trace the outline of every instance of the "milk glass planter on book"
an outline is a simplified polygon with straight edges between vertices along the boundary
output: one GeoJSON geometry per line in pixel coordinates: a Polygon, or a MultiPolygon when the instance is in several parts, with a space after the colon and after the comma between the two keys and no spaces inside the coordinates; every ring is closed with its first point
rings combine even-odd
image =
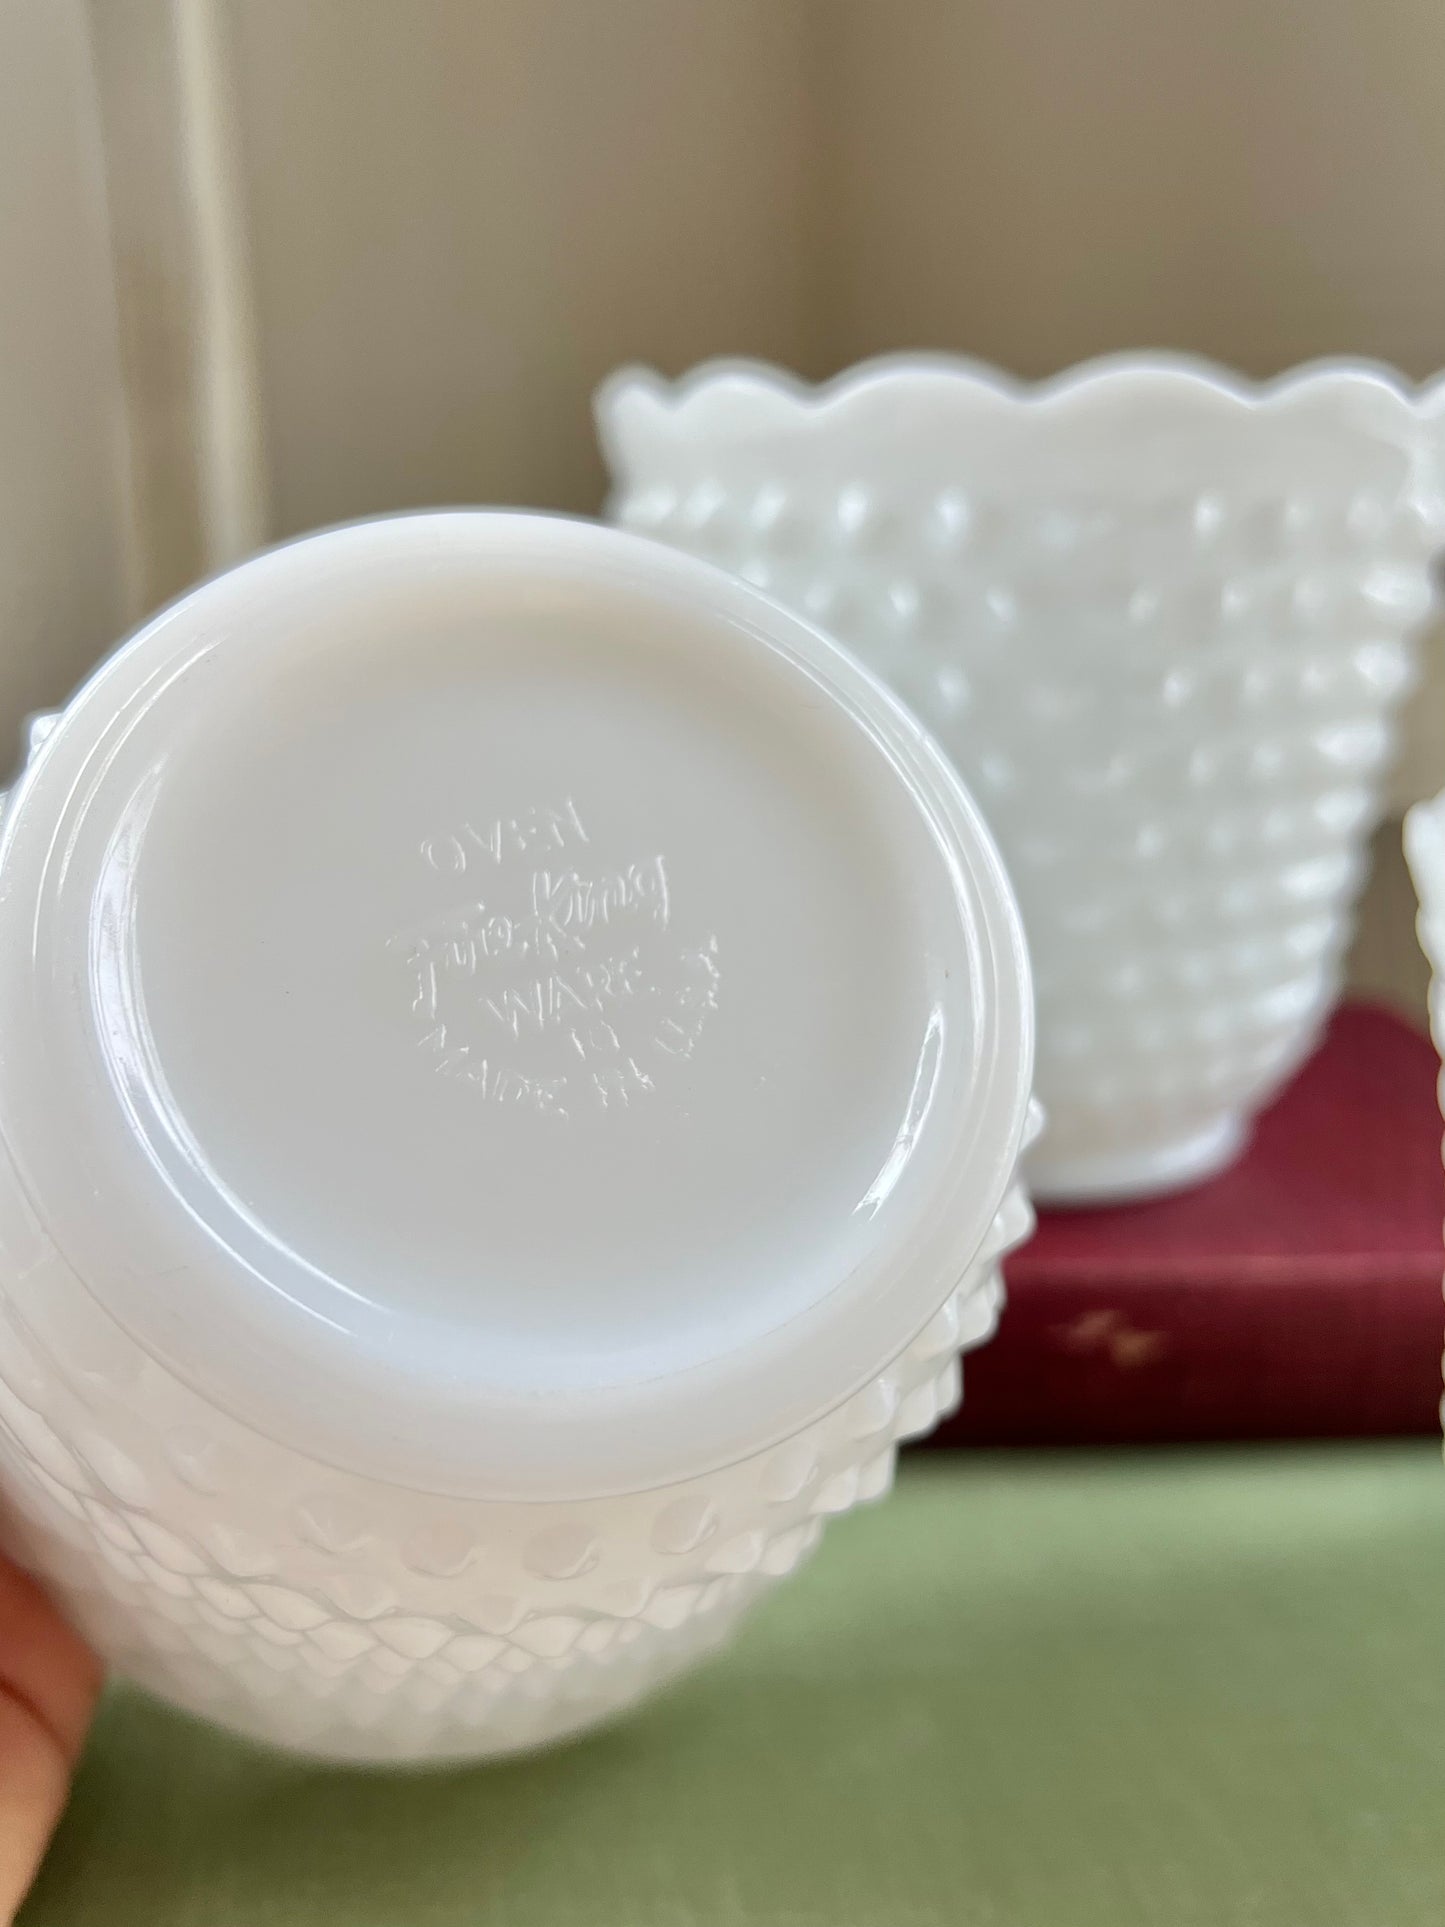
{"type": "Polygon", "coordinates": [[[898,1441],[928,1428],[959,1396],[957,1355],[992,1330],[1001,1256],[1031,1225],[1016,1170],[1031,1118],[1032,1004],[1020,922],[994,846],[954,773],[910,715],[824,636],[721,571],[594,524],[461,512],[399,518],[318,535],[264,555],[191,593],[129,640],[36,740],[0,821],[0,1488],[5,1532],[111,1664],[183,1706],[275,1743],[356,1760],[469,1758],[537,1744],[603,1719],[694,1661],[810,1552],[826,1519],[887,1490],[898,1441]]]}
{"type": "Polygon", "coordinates": [[[1421,395],[1369,366],[1319,364],[1258,388],[1208,365],[1162,357],[1108,359],[1031,387],[974,364],[907,356],[866,365],[817,390],[761,365],[717,363],[673,383],[625,370],[602,388],[597,409],[618,522],[719,562],[830,629],[905,697],[963,772],[995,832],[1017,889],[1034,958],[1039,1020],[1038,1086],[1049,1124],[1029,1171],[1038,1195],[1060,1201],[1139,1197],[1205,1179],[1237,1155],[1253,1115],[1307,1055],[1334,1000],[1401,703],[1415,675],[1413,632],[1430,604],[1430,559],[1445,537],[1441,388],[1421,395]]]}

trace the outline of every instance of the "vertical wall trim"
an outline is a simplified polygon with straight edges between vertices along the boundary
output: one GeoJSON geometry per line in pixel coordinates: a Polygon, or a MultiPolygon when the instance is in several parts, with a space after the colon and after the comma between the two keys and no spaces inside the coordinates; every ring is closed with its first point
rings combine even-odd
{"type": "Polygon", "coordinates": [[[88,0],[87,11],[98,95],[117,298],[122,384],[128,437],[137,606],[146,611],[265,539],[266,510],[249,274],[219,0],[88,0]]]}
{"type": "Polygon", "coordinates": [[[191,184],[197,271],[198,434],[210,565],[219,566],[252,550],[266,539],[268,522],[258,385],[258,355],[233,91],[228,83],[228,46],[218,0],[175,0],[183,143],[191,184]]]}

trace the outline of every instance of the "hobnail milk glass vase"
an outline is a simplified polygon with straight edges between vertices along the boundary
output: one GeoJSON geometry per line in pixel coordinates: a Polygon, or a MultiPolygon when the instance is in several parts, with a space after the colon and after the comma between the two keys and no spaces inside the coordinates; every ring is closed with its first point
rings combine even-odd
{"type": "Polygon", "coordinates": [[[592,523],[478,513],[402,517],[323,534],[263,555],[183,598],[116,652],[58,717],[43,719],[0,819],[0,1527],[110,1663],[176,1703],[267,1741],[341,1758],[415,1761],[505,1753],[595,1723],[688,1665],[811,1551],[826,1519],[887,1490],[899,1441],[926,1430],[959,1398],[958,1354],[989,1336],[1000,1304],[999,1259],[1031,1226],[1016,1167],[1030,1128],[1031,1001],[1021,927],[997,853],[957,778],[912,718],[824,636],[720,571],[592,523]]]}
{"type": "Polygon", "coordinates": [[[1439,1089],[1442,1114],[1445,1114],[1445,790],[1431,801],[1419,803],[1407,813],[1404,828],[1405,851],[1419,900],[1418,935],[1432,972],[1429,993],[1429,1014],[1432,1037],[1443,1061],[1439,1089]]]}
{"type": "Polygon", "coordinates": [[[1442,539],[1441,400],[1365,366],[1320,364],[1259,387],[1192,360],[1121,357],[1030,387],[971,363],[908,356],[871,363],[816,389],[759,364],[714,363],[672,384],[647,371],[622,371],[601,389],[596,407],[618,523],[721,563],[831,630],[908,701],[963,772],[996,832],[1030,933],[1038,1002],[1038,1091],[1049,1123],[1029,1173],[1036,1195],[1057,1201],[1127,1198],[1179,1187],[1224,1167],[1244,1143],[1249,1119],[1305,1057],[1334,998],[1400,703],[1414,676],[1413,632],[1430,603],[1429,560],[1442,539]]]}

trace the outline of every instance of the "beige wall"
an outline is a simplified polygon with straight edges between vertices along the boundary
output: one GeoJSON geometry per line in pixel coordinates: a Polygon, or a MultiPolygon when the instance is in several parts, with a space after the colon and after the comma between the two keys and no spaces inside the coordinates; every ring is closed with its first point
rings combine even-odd
{"type": "MultiPolygon", "coordinates": [[[[764,354],[817,375],[881,348],[924,344],[976,352],[1036,374],[1097,351],[1146,344],[1200,349],[1261,373],[1323,351],[1374,353],[1419,374],[1445,362],[1445,11],[1436,0],[1220,0],[1189,8],[1136,0],[1026,6],[979,0],[0,0],[0,728],[65,689],[141,607],[259,540],[371,510],[456,499],[595,508],[603,485],[586,407],[592,385],[616,361],[645,358],[673,371],[714,353],[764,354]]],[[[1360,956],[1361,979],[1413,1001],[1419,984],[1407,894],[1384,865],[1360,956]]],[[[1445,681],[1419,700],[1409,783],[1417,792],[1445,780],[1445,681]]]]}
{"type": "Polygon", "coordinates": [[[59,698],[124,626],[130,614],[130,563],[124,415],[119,396],[113,291],[95,96],[82,12],[64,0],[0,0],[0,769],[13,758],[22,714],[59,698]]]}
{"type": "Polygon", "coordinates": [[[396,505],[475,500],[593,508],[602,487],[587,405],[591,388],[619,359],[644,358],[674,365],[738,348],[795,362],[811,354],[809,228],[812,109],[807,10],[790,0],[419,0],[231,0],[225,11],[231,34],[260,347],[260,386],[275,526],[281,532],[396,505]]]}
{"type": "Polygon", "coordinates": [[[1322,352],[1383,356],[1419,377],[1445,364],[1445,9],[1438,0],[1222,0],[1190,5],[1134,0],[1008,4],[1008,0],[819,0],[817,34],[828,115],[826,360],[837,365],[906,340],[966,349],[1034,375],[1112,348],[1160,345],[1206,352],[1263,375],[1322,352]]]}

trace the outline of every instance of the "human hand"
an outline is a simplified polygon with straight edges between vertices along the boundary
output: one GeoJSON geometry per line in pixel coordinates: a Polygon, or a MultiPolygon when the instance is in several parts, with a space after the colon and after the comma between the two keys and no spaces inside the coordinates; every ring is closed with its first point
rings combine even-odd
{"type": "Polygon", "coordinates": [[[101,1682],[100,1664],[32,1579],[0,1556],[0,1923],[12,1923],[36,1873],[46,1846],[64,1808],[74,1767],[91,1720],[101,1682]]]}

